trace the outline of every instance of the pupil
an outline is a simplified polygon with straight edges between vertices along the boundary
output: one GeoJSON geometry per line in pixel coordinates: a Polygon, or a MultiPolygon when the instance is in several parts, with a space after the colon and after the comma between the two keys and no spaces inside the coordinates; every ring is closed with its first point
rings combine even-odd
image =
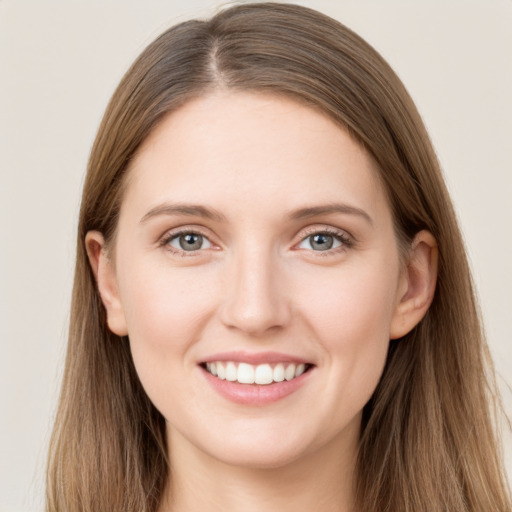
{"type": "Polygon", "coordinates": [[[182,249],[188,251],[200,249],[202,245],[202,236],[197,234],[192,233],[188,233],[180,236],[180,245],[182,249]]]}
{"type": "Polygon", "coordinates": [[[333,238],[331,235],[323,234],[317,234],[313,235],[311,244],[314,249],[322,250],[326,250],[330,249],[333,245],[333,238]]]}

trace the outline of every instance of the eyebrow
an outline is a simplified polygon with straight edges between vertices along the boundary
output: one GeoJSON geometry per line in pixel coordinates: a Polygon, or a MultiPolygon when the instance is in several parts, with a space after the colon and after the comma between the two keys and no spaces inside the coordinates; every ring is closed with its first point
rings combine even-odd
{"type": "Polygon", "coordinates": [[[330,204],[302,208],[292,212],[289,216],[291,220],[296,220],[305,219],[322,215],[326,215],[336,213],[348,214],[362,217],[365,220],[371,225],[373,225],[373,220],[367,212],[357,207],[340,203],[328,203],[330,204]]]}
{"type": "MultiPolygon", "coordinates": [[[[220,222],[226,222],[227,220],[224,214],[217,210],[200,205],[180,203],[164,203],[151,209],[141,218],[140,223],[144,223],[154,217],[162,215],[179,215],[195,217],[201,217],[220,222]]],[[[302,208],[291,212],[288,216],[290,220],[298,220],[336,213],[355,215],[360,216],[372,226],[374,222],[367,212],[359,208],[350,205],[338,203],[328,203],[330,204],[302,208]]]]}
{"type": "Polygon", "coordinates": [[[164,203],[155,207],[150,210],[141,218],[140,223],[144,223],[155,216],[164,215],[178,215],[200,217],[206,218],[220,222],[226,221],[226,217],[221,213],[214,209],[205,207],[201,205],[177,203],[172,204],[168,203],[164,203]]]}

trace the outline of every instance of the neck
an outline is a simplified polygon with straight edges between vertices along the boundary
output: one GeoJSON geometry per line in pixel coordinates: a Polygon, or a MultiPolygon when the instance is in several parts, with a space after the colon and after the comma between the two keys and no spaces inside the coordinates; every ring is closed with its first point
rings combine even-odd
{"type": "Polygon", "coordinates": [[[166,490],[166,494],[159,512],[200,512],[207,510],[214,512],[237,512],[241,510],[245,512],[284,512],[300,510],[314,510],[320,512],[354,512],[354,479],[358,434],[347,444],[347,438],[333,441],[320,449],[278,468],[255,468],[234,466],[215,459],[192,445],[176,431],[171,431],[169,436],[170,444],[171,478],[166,490]]]}

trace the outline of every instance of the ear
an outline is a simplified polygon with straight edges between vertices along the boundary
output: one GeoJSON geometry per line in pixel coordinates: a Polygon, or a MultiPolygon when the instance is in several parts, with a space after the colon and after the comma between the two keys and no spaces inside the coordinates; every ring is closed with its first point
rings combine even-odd
{"type": "Polygon", "coordinates": [[[103,236],[99,231],[89,231],[86,236],[85,243],[90,264],[96,280],[99,292],[107,313],[107,322],[110,330],[114,333],[120,336],[125,336],[128,334],[124,312],[119,294],[115,272],[113,265],[108,255],[103,236]]]}
{"type": "Polygon", "coordinates": [[[398,299],[392,319],[390,330],[390,339],[397,339],[409,333],[421,320],[425,315],[432,302],[436,286],[438,265],[438,252],[437,243],[434,237],[429,231],[424,230],[417,233],[412,243],[408,259],[401,276],[398,294],[398,299]]]}

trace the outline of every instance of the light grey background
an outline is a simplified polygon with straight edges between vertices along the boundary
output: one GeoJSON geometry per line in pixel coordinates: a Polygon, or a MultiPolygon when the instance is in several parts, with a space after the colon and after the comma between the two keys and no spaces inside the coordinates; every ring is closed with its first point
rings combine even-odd
{"type": "MultiPolygon", "coordinates": [[[[106,103],[126,68],[147,44],[170,25],[188,18],[209,15],[222,3],[209,0],[76,2],[0,0],[0,512],[43,511],[45,457],[61,376],[67,328],[79,194],[90,147],[106,103]]],[[[508,0],[452,1],[328,0],[299,2],[336,17],[372,43],[388,60],[406,84],[426,121],[446,174],[466,238],[488,332],[491,349],[499,371],[507,412],[512,413],[512,346],[512,227],[512,68],[512,2],[508,0]]],[[[512,474],[512,439],[508,431],[504,436],[508,457],[508,471],[512,474]]]]}

